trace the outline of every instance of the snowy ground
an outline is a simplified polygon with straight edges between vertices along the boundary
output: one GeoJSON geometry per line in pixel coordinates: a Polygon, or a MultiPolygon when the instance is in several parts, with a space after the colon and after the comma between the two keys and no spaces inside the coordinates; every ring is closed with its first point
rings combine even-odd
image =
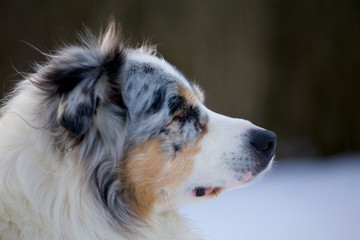
{"type": "Polygon", "coordinates": [[[183,208],[180,212],[192,220],[194,226],[209,240],[350,240],[360,240],[360,155],[340,156],[331,158],[329,162],[313,162],[305,159],[298,161],[280,161],[269,174],[250,186],[226,193],[213,200],[200,204],[183,208]]]}

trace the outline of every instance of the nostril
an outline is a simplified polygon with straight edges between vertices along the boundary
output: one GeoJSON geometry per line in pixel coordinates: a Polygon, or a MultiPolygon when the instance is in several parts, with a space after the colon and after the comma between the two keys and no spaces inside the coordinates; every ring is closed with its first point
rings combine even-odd
{"type": "Polygon", "coordinates": [[[263,130],[252,130],[251,134],[250,135],[250,144],[254,147],[259,151],[267,155],[273,154],[276,144],[276,134],[271,131],[263,130]]]}
{"type": "Polygon", "coordinates": [[[274,144],[274,142],[273,141],[265,142],[261,143],[263,142],[257,142],[251,141],[251,145],[255,147],[257,150],[262,151],[267,151],[273,148],[274,144]]]}
{"type": "Polygon", "coordinates": [[[273,141],[269,141],[267,144],[267,148],[264,150],[267,151],[273,149],[274,143],[273,141]]]}

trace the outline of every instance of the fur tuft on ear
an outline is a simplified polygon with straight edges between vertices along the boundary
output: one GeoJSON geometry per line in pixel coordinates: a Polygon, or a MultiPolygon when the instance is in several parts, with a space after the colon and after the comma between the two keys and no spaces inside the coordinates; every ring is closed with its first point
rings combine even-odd
{"type": "Polygon", "coordinates": [[[40,68],[34,76],[33,84],[46,92],[48,102],[58,101],[58,107],[56,115],[58,124],[66,129],[73,135],[77,137],[83,136],[90,127],[98,105],[98,99],[102,99],[99,89],[101,84],[99,80],[102,76],[106,76],[107,81],[111,83],[115,82],[118,78],[123,64],[125,60],[124,45],[121,36],[121,29],[116,23],[110,23],[105,33],[98,40],[87,30],[87,37],[81,37],[83,43],[77,46],[67,47],[57,52],[50,60],[48,64],[40,68]]]}
{"type": "Polygon", "coordinates": [[[124,62],[125,58],[124,48],[124,44],[121,33],[121,26],[112,21],[105,32],[100,39],[99,45],[100,51],[104,54],[105,58],[103,64],[104,69],[106,72],[110,82],[115,81],[119,75],[120,69],[124,62]]]}

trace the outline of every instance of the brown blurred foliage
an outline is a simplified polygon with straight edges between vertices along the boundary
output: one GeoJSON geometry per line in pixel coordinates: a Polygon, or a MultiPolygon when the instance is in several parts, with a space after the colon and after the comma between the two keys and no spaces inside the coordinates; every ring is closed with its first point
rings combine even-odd
{"type": "Polygon", "coordinates": [[[0,0],[0,32],[1,36],[0,55],[0,73],[1,93],[8,91],[21,76],[14,68],[21,72],[31,72],[32,62],[45,60],[43,56],[23,41],[29,43],[46,52],[60,46],[65,42],[74,42],[77,31],[82,30],[85,25],[97,31],[106,24],[111,15],[122,24],[125,37],[130,39],[133,45],[140,44],[145,40],[158,44],[158,50],[168,61],[175,65],[189,77],[202,85],[207,94],[206,104],[216,111],[227,115],[249,119],[255,123],[278,133],[279,144],[278,156],[300,156],[336,154],[340,152],[360,150],[360,0],[338,1],[282,0],[166,0],[107,0],[101,1],[71,0],[57,1],[31,0],[0,0]]]}

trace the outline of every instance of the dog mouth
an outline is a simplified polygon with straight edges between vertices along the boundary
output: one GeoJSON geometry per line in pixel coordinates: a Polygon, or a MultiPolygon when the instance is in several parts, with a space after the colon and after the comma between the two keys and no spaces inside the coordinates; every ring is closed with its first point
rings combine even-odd
{"type": "Polygon", "coordinates": [[[192,191],[192,195],[196,197],[212,196],[216,196],[216,195],[220,194],[220,193],[222,189],[221,187],[197,187],[192,191]]]}
{"type": "MultiPolygon", "coordinates": [[[[215,196],[216,196],[220,194],[224,188],[225,187],[213,187],[197,186],[199,187],[195,187],[192,191],[192,195],[195,197],[203,197],[210,196],[208,197],[215,196]]],[[[236,185],[240,184],[244,184],[249,182],[256,176],[250,171],[243,175],[241,179],[236,185]]]]}

